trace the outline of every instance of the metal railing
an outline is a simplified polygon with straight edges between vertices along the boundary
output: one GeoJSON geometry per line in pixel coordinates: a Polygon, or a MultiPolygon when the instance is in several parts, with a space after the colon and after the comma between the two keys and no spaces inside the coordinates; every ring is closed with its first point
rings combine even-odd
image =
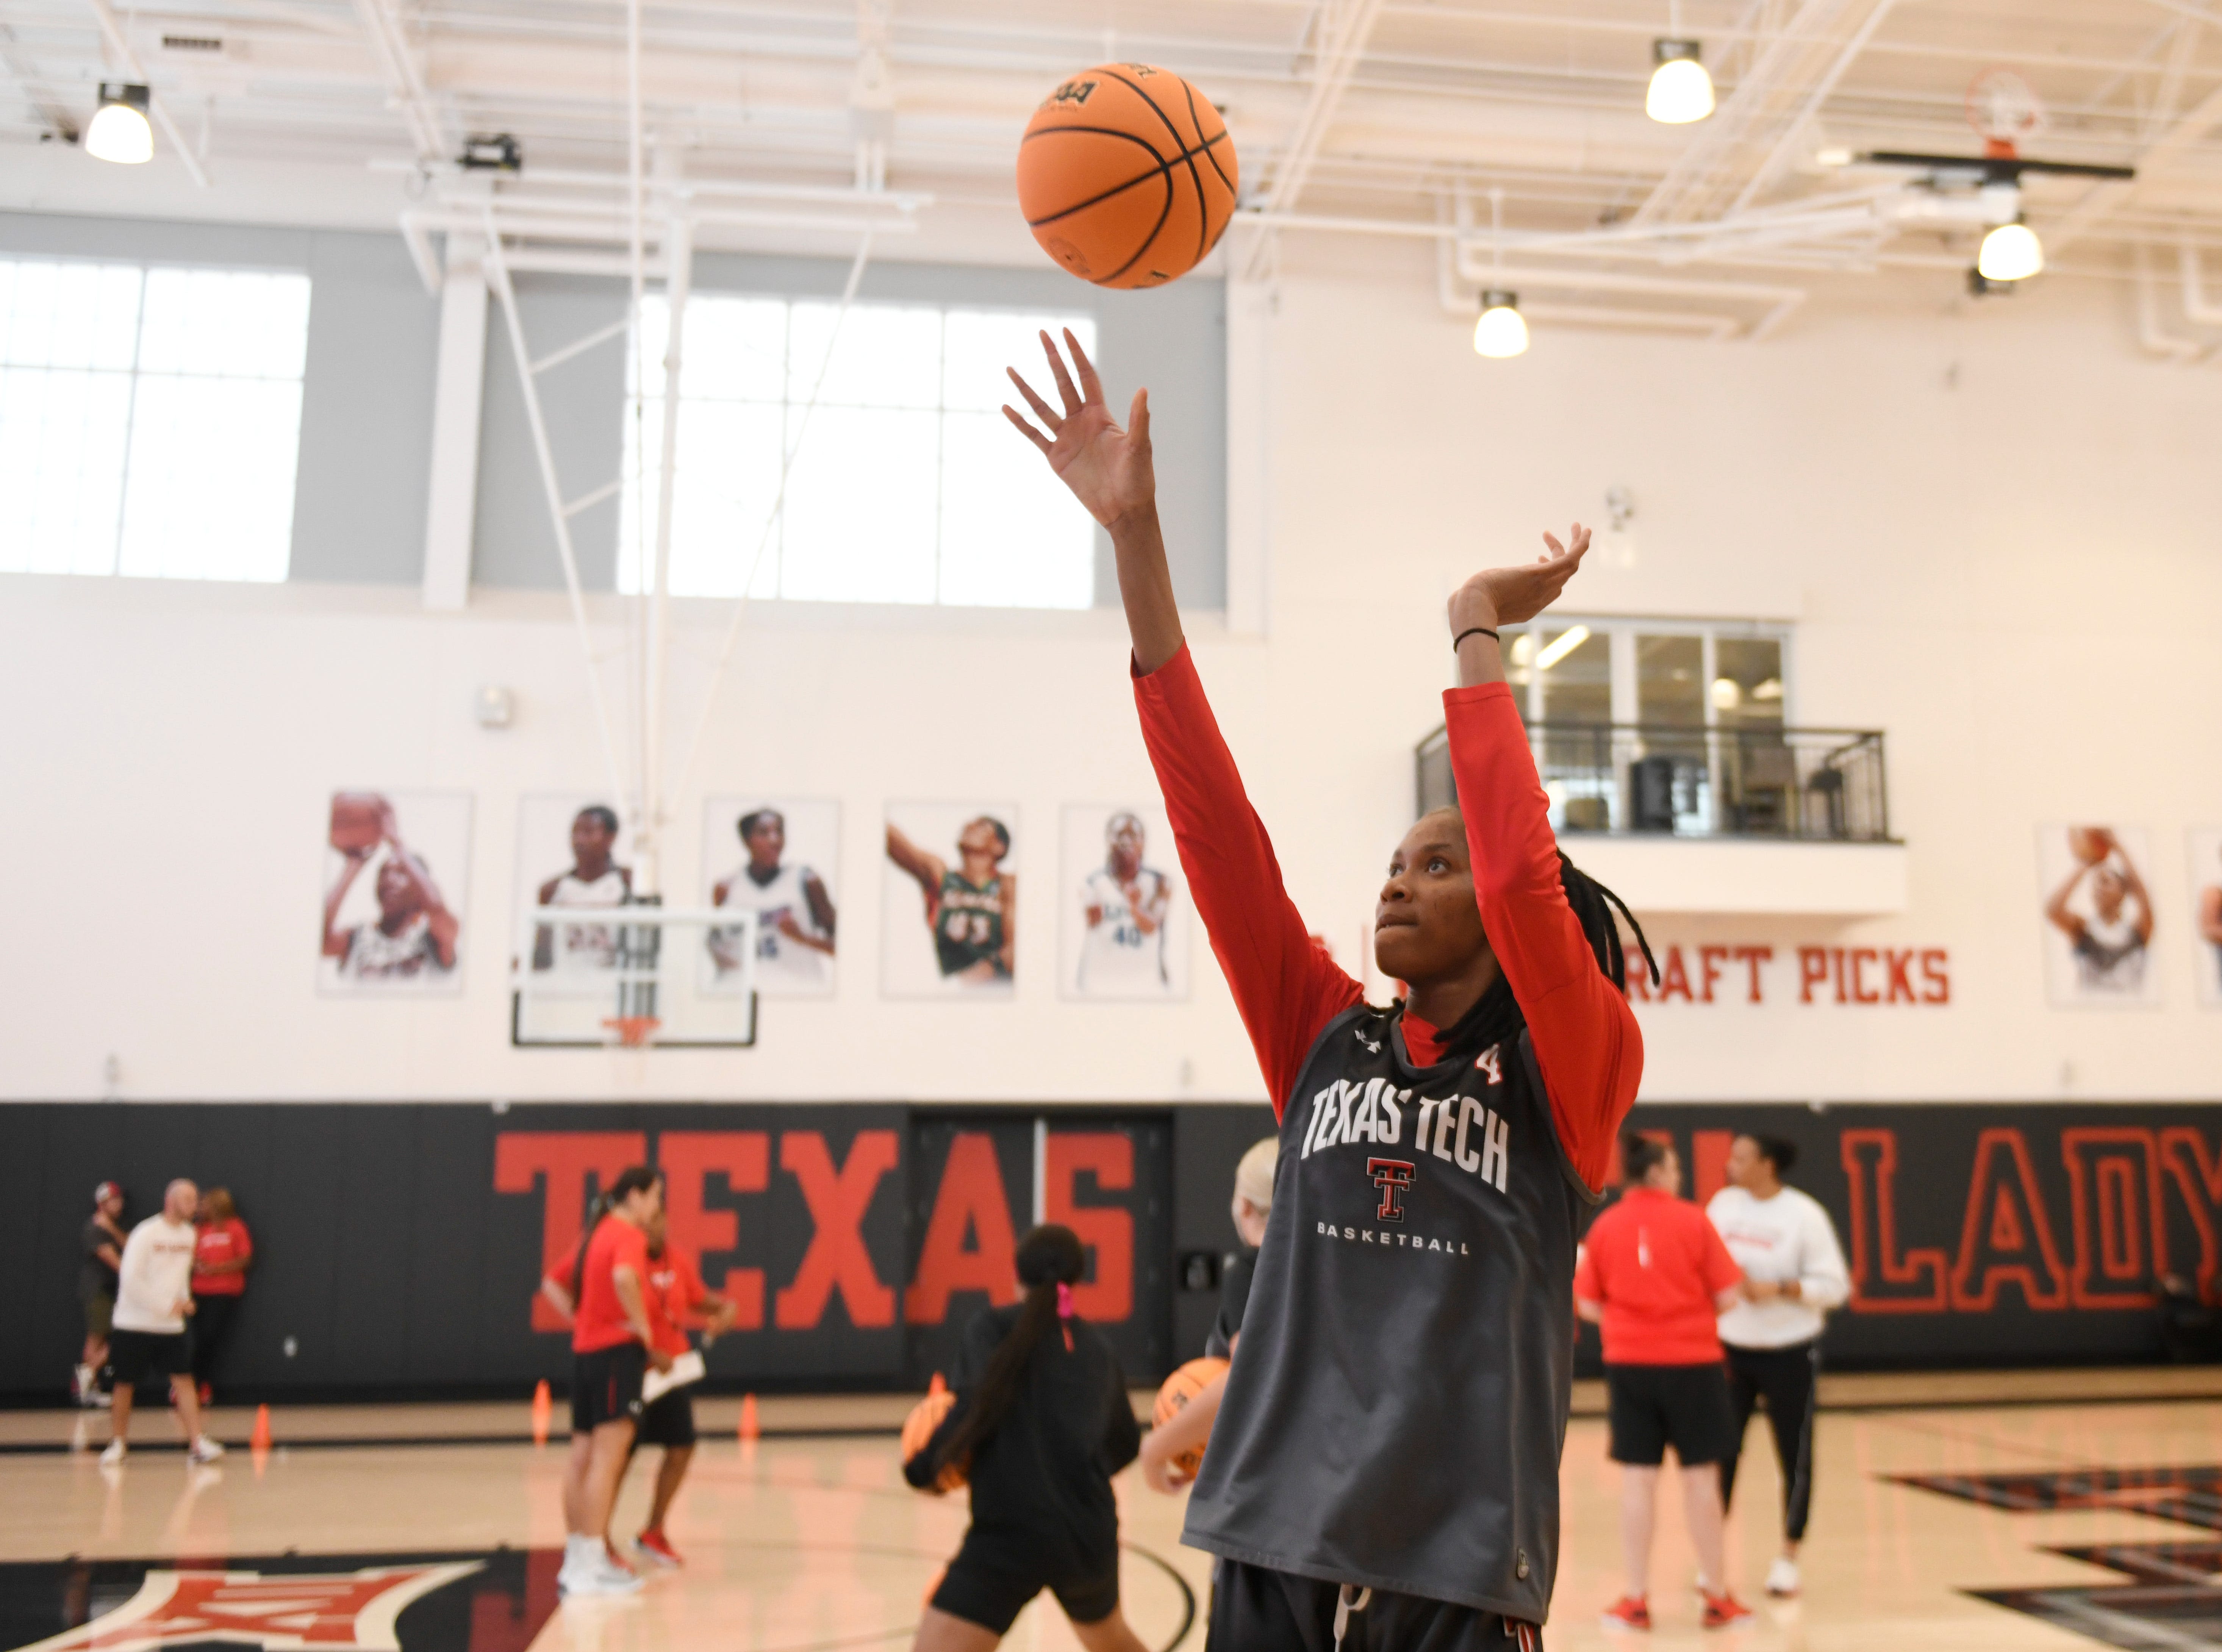
{"type": "MultiPolygon", "coordinates": [[[[1734,838],[1862,842],[1890,842],[1882,732],[1754,726],[1716,728],[1544,721],[1528,725],[1529,740],[1551,804],[1552,826],[1560,832],[1654,833],[1688,838],[1734,838]]],[[[1447,732],[1439,727],[1416,748],[1417,801],[1420,812],[1455,803],[1447,732]]]]}

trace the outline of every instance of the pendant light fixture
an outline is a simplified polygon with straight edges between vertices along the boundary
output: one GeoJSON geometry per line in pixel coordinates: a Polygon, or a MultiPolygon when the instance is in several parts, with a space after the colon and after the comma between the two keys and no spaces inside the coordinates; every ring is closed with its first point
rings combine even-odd
{"type": "Polygon", "coordinates": [[[143,84],[101,83],[98,108],[85,132],[83,144],[86,153],[99,160],[119,164],[141,164],[152,159],[153,135],[148,116],[151,104],[150,89],[143,84]]]}
{"type": "Polygon", "coordinates": [[[1666,124],[1685,124],[1703,120],[1713,113],[1717,103],[1710,75],[1703,65],[1699,42],[1681,34],[1679,0],[1670,0],[1669,36],[1654,41],[1654,67],[1647,94],[1646,112],[1652,120],[1666,124]]]}
{"type": "Polygon", "coordinates": [[[1528,329],[1518,308],[1517,293],[1502,286],[1502,217],[1503,192],[1501,187],[1491,190],[1493,285],[1483,293],[1481,311],[1473,333],[1473,347],[1478,355],[1491,359],[1503,359],[1521,355],[1529,346],[1528,329]]]}
{"type": "Polygon", "coordinates": [[[2018,215],[2013,220],[1996,225],[1987,233],[1980,248],[1976,268],[1981,278],[1989,282],[2016,282],[2040,273],[2044,267],[2043,249],[2037,236],[2018,215]]]}

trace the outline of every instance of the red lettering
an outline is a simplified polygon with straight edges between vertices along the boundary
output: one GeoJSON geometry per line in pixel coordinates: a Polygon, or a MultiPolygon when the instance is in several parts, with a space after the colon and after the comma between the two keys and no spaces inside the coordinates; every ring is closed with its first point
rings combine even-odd
{"type": "Polygon", "coordinates": [[[1840,1154],[1850,1186],[1852,1310],[1864,1313],[1922,1313],[1943,1311],[1948,1308],[1945,1252],[1940,1247],[1926,1247],[1899,1253],[1895,1219],[1894,1181],[1897,1155],[1896,1130],[1879,1128],[1843,1131],[1840,1154]]]}
{"type": "Polygon", "coordinates": [[[1917,1002],[1911,978],[1911,970],[1915,954],[1912,949],[1887,949],[1885,955],[1888,973],[1888,986],[1886,1002],[1891,1003],[1903,1002],[1910,1004],[1917,1002]]]}
{"type": "Polygon", "coordinates": [[[1700,969],[1702,983],[1701,996],[1703,1002],[1714,1002],[1715,988],[1728,956],[1729,950],[1726,946],[1709,945],[1699,947],[1700,969]]]}
{"type": "Polygon", "coordinates": [[[1994,1128],[1979,1133],[1959,1256],[1952,1280],[1952,1304],[1961,1311],[1989,1312],[1995,1307],[1997,1291],[2002,1282],[2018,1285],[2029,1308],[2043,1310],[2061,1310],[2068,1306],[2067,1278],[2048,1222],[2024,1134],[2018,1128],[1994,1128]]]}
{"type": "MultiPolygon", "coordinates": [[[[2175,1126],[2161,1130],[2158,1138],[2161,1171],[2175,1184],[2198,1239],[2200,1255],[2196,1283],[2202,1299],[2208,1296],[2218,1270],[2217,1204],[2222,1203],[2222,1153],[2209,1159],[2202,1133],[2194,1127],[2175,1126]]],[[[2156,1231],[2160,1233],[2162,1216],[2156,1196],[2156,1231]]],[[[2165,1253],[2162,1247],[2156,1245],[2156,1259],[2165,1253]]]]}
{"type": "Polygon", "coordinates": [[[954,1137],[920,1249],[916,1271],[905,1299],[905,1320],[911,1324],[939,1324],[946,1319],[951,1295],[959,1291],[983,1291],[994,1303],[1009,1303],[1020,1295],[1015,1274],[1015,1236],[1005,1188],[991,1138],[984,1133],[960,1132],[954,1137]]]}
{"type": "Polygon", "coordinates": [[[1748,1003],[1757,1004],[1763,1001],[1760,968],[1762,963],[1771,962],[1773,953],[1773,946],[1758,946],[1745,945],[1733,948],[1733,957],[1748,965],[1748,1003]]]}
{"type": "MultiPolygon", "coordinates": [[[[728,1209],[711,1209],[705,1206],[709,1177],[721,1174],[731,1194],[761,1193],[768,1187],[768,1134],[761,1131],[742,1132],[664,1132],[657,1139],[657,1162],[666,1174],[667,1228],[672,1242],[701,1261],[712,1254],[733,1251],[739,1243],[738,1213],[728,1209]]],[[[725,1268],[720,1282],[705,1272],[705,1284],[729,1297],[737,1305],[737,1329],[757,1329],[763,1327],[765,1284],[763,1270],[734,1266],[725,1268]]]]}
{"type": "Polygon", "coordinates": [[[1692,1002],[1692,996],[1680,947],[1675,945],[1668,947],[1663,984],[1657,996],[1663,1002],[1679,996],[1684,1002],[1692,1002]]]}
{"type": "Polygon", "coordinates": [[[795,1177],[812,1215],[813,1233],[794,1282],[776,1293],[774,1306],[775,1324],[781,1329],[810,1329],[819,1325],[832,1293],[841,1293],[851,1324],[860,1329],[891,1326],[894,1322],[895,1294],[877,1276],[860,1228],[882,1178],[897,1167],[900,1158],[895,1131],[860,1129],[853,1139],[846,1163],[837,1172],[822,1132],[782,1132],[780,1153],[781,1168],[795,1177]]]}
{"type": "Polygon", "coordinates": [[[1842,948],[1830,948],[1836,1002],[1842,1004],[1847,1002],[1846,984],[1845,952],[1842,948]]]}
{"type": "Polygon", "coordinates": [[[1727,1130],[1697,1130],[1692,1134],[1692,1178],[1695,1200],[1702,1207],[1727,1184],[1726,1162],[1736,1133],[1727,1130]]]}
{"type": "Polygon", "coordinates": [[[1133,1185],[1133,1150],[1131,1137],[1121,1132],[1081,1133],[1051,1130],[1044,1145],[1045,1221],[1070,1228],[1093,1253],[1093,1277],[1073,1289],[1074,1308],[1082,1316],[1102,1324],[1126,1321],[1133,1313],[1133,1234],[1132,1212],[1119,1206],[1082,1206],[1076,1202],[1075,1179],[1082,1171],[1092,1172],[1100,1190],[1127,1190],[1133,1185]]]}
{"type": "Polygon", "coordinates": [[[1950,984],[1949,976],[1949,955],[1945,948],[1924,949],[1919,954],[1924,983],[1923,1002],[1941,1004],[1950,1002],[1950,984]]]}
{"type": "Polygon", "coordinates": [[[2155,1298],[2148,1287],[2150,1274],[2165,1271],[2167,1249],[2160,1203],[2160,1164],[2153,1132],[2147,1128],[2073,1128],[2062,1131],[2062,1158],[2070,1177],[2072,1224],[2076,1263],[2070,1285],[2074,1305],[2081,1309],[2135,1309],[2152,1306],[2155,1298]],[[2153,1266],[2145,1266],[2148,1222],[2153,1266]]]}
{"type": "Polygon", "coordinates": [[[1852,1001],[1861,1003],[1873,1003],[1880,1002],[1880,994],[1866,986],[1863,970],[1865,965],[1880,961],[1876,949],[1862,947],[1850,951],[1850,986],[1852,1001]]]}
{"type": "Polygon", "coordinates": [[[1800,1003],[1813,1003],[1813,989],[1826,981],[1829,970],[1828,955],[1825,948],[1807,945],[1798,948],[1801,981],[1800,990],[1800,1003]]]}
{"type": "Polygon", "coordinates": [[[1628,997],[1635,1002],[1650,1002],[1654,997],[1649,977],[1649,967],[1638,958],[1631,958],[1627,961],[1626,988],[1628,997]]]}
{"type": "MultiPolygon", "coordinates": [[[[590,1177],[597,1190],[614,1181],[622,1170],[646,1160],[645,1137],[641,1132],[504,1132],[498,1134],[495,1147],[494,1188],[498,1193],[530,1194],[538,1187],[543,1193],[542,1259],[543,1268],[576,1248],[581,1237],[590,1177]]],[[[536,1331],[561,1332],[568,1329],[536,1288],[532,1302],[532,1327],[536,1331]]]]}

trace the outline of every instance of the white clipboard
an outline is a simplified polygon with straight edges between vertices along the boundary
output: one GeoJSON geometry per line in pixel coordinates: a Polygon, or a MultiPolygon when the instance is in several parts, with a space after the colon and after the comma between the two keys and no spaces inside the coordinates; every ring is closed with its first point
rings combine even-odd
{"type": "Polygon", "coordinates": [[[643,1404],[652,1404],[676,1388],[701,1380],[706,1376],[706,1367],[700,1352],[691,1350],[675,1356],[669,1370],[662,1372],[650,1368],[643,1382],[642,1397],[643,1404]]]}

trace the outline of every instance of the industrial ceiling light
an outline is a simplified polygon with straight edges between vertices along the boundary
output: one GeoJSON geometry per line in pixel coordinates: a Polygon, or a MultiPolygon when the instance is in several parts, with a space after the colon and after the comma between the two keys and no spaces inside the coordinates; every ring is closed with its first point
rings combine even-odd
{"type": "Polygon", "coordinates": [[[2012,221],[1997,225],[1987,232],[1980,246],[1976,267],[1980,275],[1989,282],[2016,282],[2040,273],[2044,267],[2043,250],[2037,236],[2018,216],[2012,221]]]}
{"type": "Polygon", "coordinates": [[[1522,355],[1529,346],[1528,329],[1517,307],[1517,294],[1510,291],[1491,288],[1483,294],[1481,312],[1473,334],[1473,348],[1478,355],[1490,359],[1503,359],[1522,355]]]}
{"type": "Polygon", "coordinates": [[[1703,120],[1714,112],[1716,103],[1713,82],[1700,60],[1700,43],[1691,39],[1665,38],[1654,41],[1654,70],[1647,92],[1646,112],[1652,120],[1666,124],[1685,124],[1703,120]]]}
{"type": "Polygon", "coordinates": [[[84,149],[95,158],[118,164],[139,164],[149,161],[153,154],[153,134],[148,114],[152,104],[149,89],[145,84],[101,83],[98,107],[84,135],[84,149]]]}

